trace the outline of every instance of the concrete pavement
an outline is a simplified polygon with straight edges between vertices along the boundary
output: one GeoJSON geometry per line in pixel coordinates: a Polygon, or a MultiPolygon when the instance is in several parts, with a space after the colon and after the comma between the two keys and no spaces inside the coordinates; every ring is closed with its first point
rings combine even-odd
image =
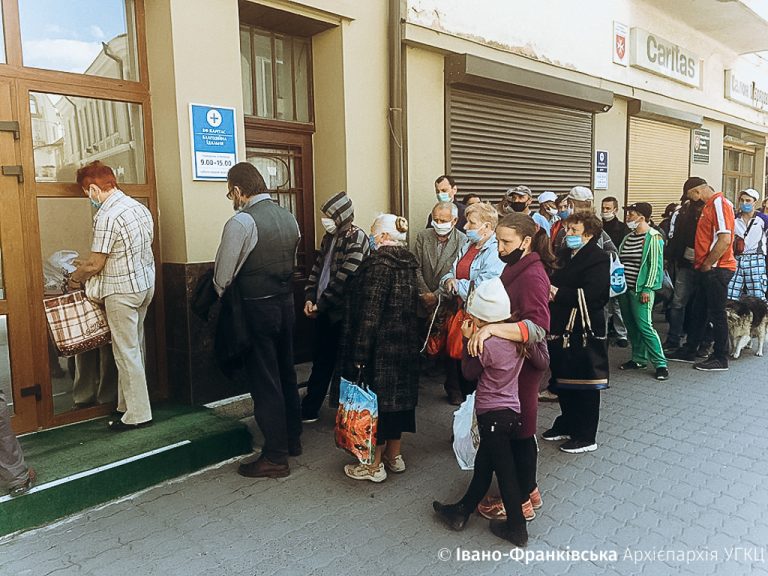
{"type": "MultiPolygon", "coordinates": [[[[613,371],[612,388],[603,394],[597,452],[571,456],[557,450],[557,443],[541,442],[539,481],[545,504],[529,527],[530,542],[526,558],[491,535],[485,520],[475,514],[464,533],[449,532],[432,517],[431,500],[451,501],[460,497],[472,473],[459,471],[449,443],[453,408],[445,404],[439,379],[423,379],[417,433],[404,439],[403,453],[409,470],[378,485],[346,479],[341,468],[352,459],[333,447],[333,413],[326,408],[319,423],[305,426],[304,455],[292,460],[292,476],[279,480],[251,480],[236,475],[236,462],[229,462],[77,516],[56,525],[0,541],[0,575],[221,575],[376,574],[421,575],[444,574],[566,574],[571,575],[768,574],[768,436],[764,413],[768,400],[768,362],[748,351],[724,373],[701,373],[684,364],[672,364],[670,381],[656,382],[651,373],[613,371]]],[[[558,412],[556,404],[541,404],[538,432],[547,429],[558,412]]],[[[629,351],[612,349],[612,367],[629,358],[629,351]]]]}

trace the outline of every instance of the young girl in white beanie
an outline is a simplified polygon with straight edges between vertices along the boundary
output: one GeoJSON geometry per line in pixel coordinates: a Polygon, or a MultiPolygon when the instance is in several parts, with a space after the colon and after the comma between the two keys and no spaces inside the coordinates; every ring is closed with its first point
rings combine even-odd
{"type": "MultiPolygon", "coordinates": [[[[454,530],[462,530],[472,513],[486,494],[495,471],[508,520],[491,520],[490,529],[494,534],[520,547],[526,546],[528,538],[526,524],[521,507],[521,497],[511,440],[516,437],[521,424],[518,379],[524,360],[524,348],[519,344],[493,336],[486,340],[480,357],[471,357],[467,354],[466,341],[475,329],[489,324],[506,322],[510,316],[510,302],[501,280],[496,278],[481,283],[469,297],[466,310],[471,317],[462,327],[465,343],[462,367],[465,378],[477,381],[475,404],[480,440],[474,466],[474,475],[465,495],[458,503],[449,505],[433,502],[433,507],[443,521],[454,530]]],[[[525,321],[513,325],[524,334],[529,329],[525,321]]]]}

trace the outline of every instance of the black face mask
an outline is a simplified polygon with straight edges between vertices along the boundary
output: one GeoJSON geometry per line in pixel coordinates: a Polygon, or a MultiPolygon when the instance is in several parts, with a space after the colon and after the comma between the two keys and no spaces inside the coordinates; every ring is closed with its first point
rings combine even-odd
{"type": "Polygon", "coordinates": [[[517,263],[521,258],[525,250],[520,247],[503,256],[500,255],[499,257],[501,261],[508,265],[513,265],[517,263]]]}
{"type": "Polygon", "coordinates": [[[509,202],[508,205],[514,212],[522,212],[526,209],[527,205],[528,204],[525,201],[521,202],[509,202]]]}

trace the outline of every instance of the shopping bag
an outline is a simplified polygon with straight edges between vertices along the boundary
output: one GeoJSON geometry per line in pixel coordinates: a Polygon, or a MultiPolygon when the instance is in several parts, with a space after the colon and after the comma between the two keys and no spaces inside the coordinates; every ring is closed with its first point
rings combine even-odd
{"type": "Polygon", "coordinates": [[[365,464],[373,464],[375,457],[376,437],[378,417],[378,406],[377,397],[375,393],[362,384],[357,384],[342,377],[340,381],[340,394],[335,427],[335,441],[337,447],[346,450],[365,464]]]}
{"type": "Polygon", "coordinates": [[[578,289],[578,308],[572,309],[569,321],[562,335],[552,335],[547,339],[555,391],[562,390],[596,390],[609,388],[609,369],[607,339],[594,334],[589,317],[586,301],[583,289],[578,289]],[[582,333],[573,334],[576,318],[580,318],[582,333]]]}
{"type": "Polygon", "coordinates": [[[624,266],[616,254],[610,253],[610,297],[615,297],[626,292],[627,288],[625,272],[624,266]]]}
{"type": "Polygon", "coordinates": [[[447,339],[448,326],[451,316],[443,303],[441,295],[438,295],[438,301],[432,314],[425,341],[423,346],[420,352],[430,358],[435,358],[441,355],[445,347],[447,339]]]}
{"type": "Polygon", "coordinates": [[[468,316],[462,307],[451,317],[448,326],[448,330],[446,344],[446,350],[450,358],[458,360],[462,358],[463,348],[463,336],[461,330],[461,326],[463,322],[468,316]]]}
{"type": "Polygon", "coordinates": [[[83,353],[110,343],[111,335],[104,310],[86,298],[83,290],[73,292],[43,300],[46,318],[52,339],[60,356],[68,357],[83,353]]]}
{"type": "Polygon", "coordinates": [[[462,470],[473,470],[480,439],[474,407],[475,402],[475,393],[471,393],[461,405],[458,410],[454,412],[453,431],[454,438],[453,443],[453,448],[458,464],[462,470]]]}

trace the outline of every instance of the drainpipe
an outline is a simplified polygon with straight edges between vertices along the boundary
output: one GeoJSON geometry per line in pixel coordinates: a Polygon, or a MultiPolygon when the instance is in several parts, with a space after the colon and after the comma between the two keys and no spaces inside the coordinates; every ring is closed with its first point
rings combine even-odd
{"type": "Polygon", "coordinates": [[[403,100],[403,70],[402,21],[404,10],[405,0],[389,0],[388,26],[389,62],[389,99],[388,124],[390,135],[389,155],[390,167],[390,207],[393,213],[407,217],[407,212],[404,157],[405,147],[405,140],[403,100]]]}

